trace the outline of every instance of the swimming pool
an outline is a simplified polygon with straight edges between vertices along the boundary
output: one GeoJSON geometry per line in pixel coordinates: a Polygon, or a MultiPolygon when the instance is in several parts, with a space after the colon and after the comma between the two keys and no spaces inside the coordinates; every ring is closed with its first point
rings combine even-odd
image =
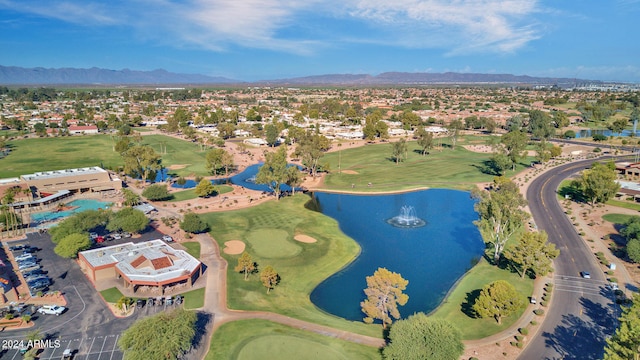
{"type": "Polygon", "coordinates": [[[72,207],[72,209],[63,211],[48,211],[35,213],[31,214],[31,219],[32,223],[39,223],[60,220],[73,214],[88,210],[108,209],[113,203],[90,199],[77,199],[65,205],[72,207]]]}

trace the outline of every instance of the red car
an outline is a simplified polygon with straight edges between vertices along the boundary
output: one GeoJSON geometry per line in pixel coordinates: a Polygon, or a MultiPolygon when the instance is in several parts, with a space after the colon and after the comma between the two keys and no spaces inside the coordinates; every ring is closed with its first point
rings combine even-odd
{"type": "Polygon", "coordinates": [[[97,244],[98,243],[103,243],[105,240],[106,239],[102,236],[97,236],[95,240],[97,244]]]}

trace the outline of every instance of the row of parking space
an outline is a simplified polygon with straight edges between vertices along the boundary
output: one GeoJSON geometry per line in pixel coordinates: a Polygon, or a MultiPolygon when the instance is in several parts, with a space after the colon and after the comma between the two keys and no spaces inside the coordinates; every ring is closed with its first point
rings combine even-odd
{"type": "MultiPolygon", "coordinates": [[[[38,353],[38,359],[66,359],[71,358],[75,360],[121,360],[124,356],[117,344],[120,335],[104,335],[90,338],[72,339],[57,339],[38,342],[36,345],[39,348],[38,353]],[[72,357],[64,357],[68,354],[72,357]]],[[[23,355],[19,346],[10,346],[9,348],[1,349],[0,356],[1,359],[22,359],[23,355]]]]}
{"type": "Polygon", "coordinates": [[[35,254],[41,250],[39,248],[26,243],[21,243],[19,244],[10,246],[9,250],[16,264],[16,274],[21,274],[18,279],[25,284],[26,284],[32,296],[36,295],[37,293],[47,291],[54,281],[47,275],[47,271],[43,269],[40,259],[35,254]]]}

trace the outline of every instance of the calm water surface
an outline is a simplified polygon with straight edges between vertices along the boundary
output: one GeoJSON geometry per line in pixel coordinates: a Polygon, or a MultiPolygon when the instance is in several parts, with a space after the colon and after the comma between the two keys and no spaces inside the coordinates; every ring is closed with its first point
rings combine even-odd
{"type": "Polygon", "coordinates": [[[330,313],[349,320],[360,321],[363,317],[359,303],[365,299],[366,277],[372,275],[378,267],[384,267],[391,271],[399,273],[409,282],[405,293],[409,295],[409,300],[405,306],[399,307],[402,318],[417,312],[429,312],[437,307],[453,284],[468,270],[482,254],[485,246],[479,232],[472,222],[479,217],[473,208],[474,201],[468,192],[440,189],[422,191],[389,195],[353,195],[316,193],[315,198],[321,211],[339,222],[341,230],[360,244],[362,252],[355,261],[320,284],[311,294],[311,301],[320,308],[330,313]],[[415,207],[417,216],[427,221],[426,226],[415,228],[396,228],[385,221],[399,214],[404,205],[415,207]]]}

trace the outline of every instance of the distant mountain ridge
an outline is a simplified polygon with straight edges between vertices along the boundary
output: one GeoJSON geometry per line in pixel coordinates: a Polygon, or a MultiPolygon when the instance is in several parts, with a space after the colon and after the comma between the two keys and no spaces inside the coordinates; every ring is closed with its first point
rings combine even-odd
{"type": "Polygon", "coordinates": [[[110,70],[93,67],[88,69],[68,68],[26,68],[0,65],[0,84],[7,85],[58,85],[81,84],[99,85],[106,84],[110,85],[121,84],[142,84],[151,85],[174,84],[217,84],[240,83],[241,81],[220,77],[213,77],[197,74],[182,74],[172,73],[162,69],[150,71],[139,71],[126,69],[120,70],[110,70]]]}
{"type": "Polygon", "coordinates": [[[466,73],[447,72],[443,73],[418,73],[396,72],[386,72],[375,76],[364,74],[336,74],[312,76],[285,79],[260,81],[260,83],[275,84],[289,84],[293,85],[297,84],[356,85],[416,85],[439,84],[518,84],[541,85],[557,85],[563,87],[575,85],[577,83],[599,83],[599,81],[581,79],[567,78],[535,77],[524,75],[500,74],[466,73]]]}
{"type": "Polygon", "coordinates": [[[573,86],[579,83],[599,83],[600,81],[566,78],[536,77],[524,75],[500,74],[465,73],[448,72],[442,73],[424,73],[386,72],[378,75],[360,74],[331,74],[249,82],[220,77],[214,77],[197,74],[182,74],[174,73],[161,69],[150,71],[141,71],[125,69],[119,70],[112,70],[93,67],[88,69],[68,68],[28,68],[0,65],[0,85],[157,85],[198,85],[233,84],[288,85],[298,86],[303,85],[339,85],[343,86],[402,85],[455,84],[515,84],[538,85],[556,85],[563,87],[573,86]]]}

